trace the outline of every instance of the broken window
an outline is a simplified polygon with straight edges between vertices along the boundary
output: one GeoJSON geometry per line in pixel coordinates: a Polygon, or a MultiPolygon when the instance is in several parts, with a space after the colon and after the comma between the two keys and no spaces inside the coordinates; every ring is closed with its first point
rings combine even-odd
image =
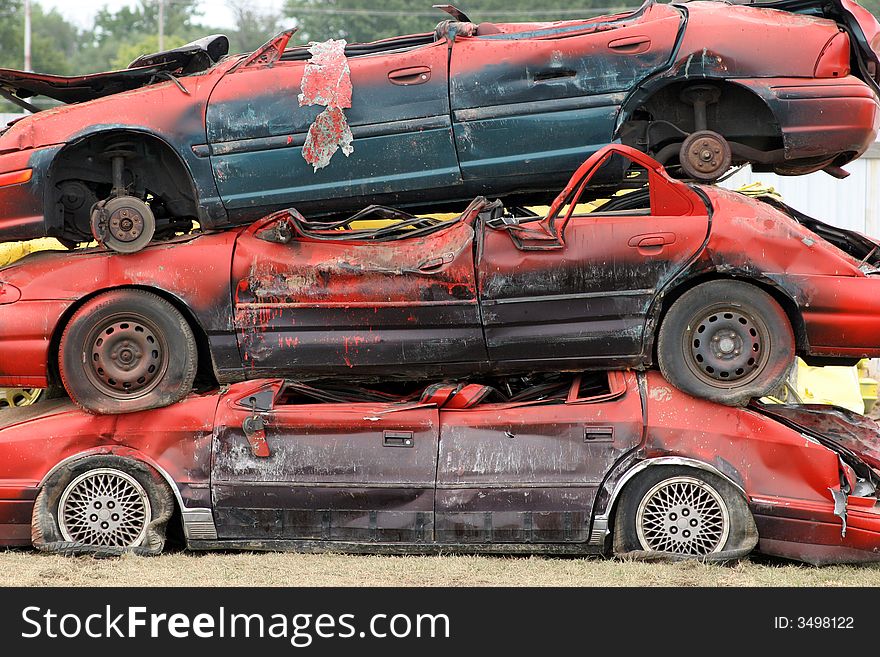
{"type": "Polygon", "coordinates": [[[327,403],[332,404],[372,403],[409,405],[414,404],[435,405],[439,407],[463,409],[483,404],[542,404],[605,399],[626,388],[619,373],[586,372],[582,373],[540,373],[501,377],[485,376],[427,384],[423,381],[394,380],[390,381],[365,381],[361,383],[349,383],[336,380],[288,381],[282,389],[275,403],[276,407],[327,403]]]}

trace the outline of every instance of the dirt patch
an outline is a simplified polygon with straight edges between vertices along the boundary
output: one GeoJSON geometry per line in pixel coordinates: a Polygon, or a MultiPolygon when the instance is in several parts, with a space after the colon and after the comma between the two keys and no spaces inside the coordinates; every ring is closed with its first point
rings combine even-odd
{"type": "Polygon", "coordinates": [[[880,566],[839,566],[819,568],[777,562],[745,561],[732,566],[710,565],[695,563],[655,564],[598,559],[460,556],[401,557],[297,554],[254,554],[244,553],[174,554],[153,558],[129,556],[117,559],[66,558],[19,550],[0,552],[0,586],[436,586],[838,586],[880,586],[880,566]]]}

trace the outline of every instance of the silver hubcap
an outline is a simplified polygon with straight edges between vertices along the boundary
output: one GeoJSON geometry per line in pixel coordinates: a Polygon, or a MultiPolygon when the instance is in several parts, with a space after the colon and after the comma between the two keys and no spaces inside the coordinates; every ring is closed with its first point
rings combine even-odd
{"type": "Polygon", "coordinates": [[[641,501],[637,510],[636,527],[639,541],[643,549],[693,556],[700,556],[720,551],[726,543],[730,528],[729,512],[726,504],[719,493],[707,483],[692,477],[680,476],[661,481],[648,491],[641,501]]]}
{"type": "Polygon", "coordinates": [[[65,489],[60,499],[58,517],[61,534],[66,541],[95,546],[128,548],[139,545],[144,539],[151,514],[151,509],[148,495],[139,482],[128,474],[114,469],[102,468],[89,471],[75,478],[65,489]]]}

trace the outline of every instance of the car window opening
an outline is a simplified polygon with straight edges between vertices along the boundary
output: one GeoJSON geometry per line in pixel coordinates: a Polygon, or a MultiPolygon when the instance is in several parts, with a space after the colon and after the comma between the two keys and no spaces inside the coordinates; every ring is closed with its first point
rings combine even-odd
{"type": "Polygon", "coordinates": [[[488,403],[504,404],[517,403],[565,403],[569,397],[574,381],[579,382],[575,397],[578,401],[606,396],[611,393],[608,375],[605,371],[579,373],[540,373],[502,377],[478,377],[427,384],[423,381],[398,380],[392,381],[365,381],[361,383],[347,383],[336,380],[288,381],[276,399],[275,406],[311,405],[320,403],[337,404],[366,403],[399,404],[408,405],[421,403],[442,406],[448,404],[454,408],[465,408],[488,403]],[[468,399],[464,402],[460,396],[455,403],[449,402],[459,395],[468,399]]]}

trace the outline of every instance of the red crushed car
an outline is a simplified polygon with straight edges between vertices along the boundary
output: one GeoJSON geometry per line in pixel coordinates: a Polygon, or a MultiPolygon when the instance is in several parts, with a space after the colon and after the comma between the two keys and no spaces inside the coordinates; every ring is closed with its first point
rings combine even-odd
{"type": "Polygon", "coordinates": [[[609,146],[590,158],[575,174],[544,217],[479,198],[457,220],[441,221],[379,207],[336,221],[306,220],[295,211],[282,211],[246,227],[215,234],[186,235],[123,257],[99,248],[32,254],[0,271],[0,387],[44,387],[62,384],[76,403],[95,412],[120,413],[167,405],[186,396],[195,381],[228,383],[266,377],[443,377],[476,373],[620,367],[646,368],[657,364],[670,382],[689,393],[729,404],[743,404],[780,386],[797,353],[813,364],[845,363],[880,354],[880,245],[870,238],[823,224],[779,203],[762,201],[712,186],[690,185],[670,177],[657,162],[627,146],[609,146]],[[358,228],[358,218],[392,218],[382,228],[358,228]],[[618,191],[609,197],[609,181],[616,179],[618,191]]]}
{"type": "Polygon", "coordinates": [[[364,45],[340,41],[287,48],[290,32],[283,33],[252,54],[226,57],[227,38],[217,35],[172,51],[140,57],[127,70],[72,77],[0,69],[0,96],[36,110],[28,99],[41,95],[66,104],[22,119],[0,133],[0,241],[51,235],[72,244],[95,238],[113,250],[129,252],[198,222],[205,230],[249,223],[275,210],[295,206],[307,216],[353,211],[371,203],[435,209],[440,202],[459,208],[476,195],[498,196],[513,204],[546,200],[584,159],[615,139],[647,152],[682,176],[713,181],[733,164],[751,162],[757,168],[790,175],[824,170],[841,177],[841,166],[862,154],[877,136],[878,22],[852,0],[783,0],[742,6],[719,2],[656,3],[650,0],[637,10],[596,18],[540,23],[476,23],[457,11],[433,33],[402,36],[364,45]]]}
{"type": "Polygon", "coordinates": [[[367,387],[338,382],[252,381],[189,397],[173,407],[120,416],[86,414],[64,399],[2,412],[0,416],[0,543],[68,553],[136,551],[157,554],[180,517],[186,545],[192,549],[270,549],[417,552],[435,551],[588,554],[662,553],[712,559],[736,559],[752,551],[814,563],[880,561],[880,506],[877,499],[880,429],[871,421],[837,408],[793,406],[725,407],[674,390],[658,373],[602,372],[443,381],[432,384],[382,381],[367,387]]]}

